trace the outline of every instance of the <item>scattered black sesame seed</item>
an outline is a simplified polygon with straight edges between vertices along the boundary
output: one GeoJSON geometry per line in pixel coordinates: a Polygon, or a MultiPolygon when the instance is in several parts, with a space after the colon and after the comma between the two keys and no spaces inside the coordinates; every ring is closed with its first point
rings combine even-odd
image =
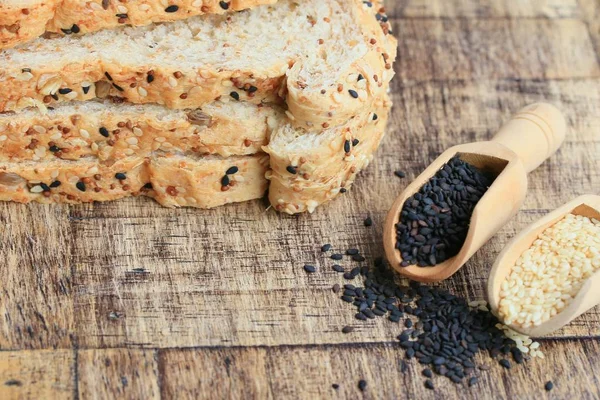
{"type": "Polygon", "coordinates": [[[169,5],[165,10],[165,12],[169,13],[173,13],[178,11],[179,9],[180,8],[176,5],[169,5]]]}
{"type": "Polygon", "coordinates": [[[5,387],[6,386],[18,386],[18,387],[22,386],[22,382],[18,380],[14,379],[10,379],[4,382],[5,387]]]}
{"type": "Polygon", "coordinates": [[[53,182],[48,186],[51,188],[55,188],[60,186],[61,184],[61,182],[57,180],[53,182]]]}
{"type": "Polygon", "coordinates": [[[62,29],[61,27],[61,31],[65,34],[70,35],[68,34],[72,34],[72,31],[69,29],[62,29]]]}
{"type": "Polygon", "coordinates": [[[310,265],[304,265],[304,270],[308,273],[312,273],[316,272],[316,268],[314,266],[310,265]]]}
{"type": "Polygon", "coordinates": [[[335,293],[339,293],[340,289],[341,289],[339,284],[334,284],[332,288],[332,291],[335,293]]]}
{"type": "Polygon", "coordinates": [[[153,188],[153,187],[152,183],[146,183],[144,186],[145,189],[152,190],[153,188]]]}
{"type": "Polygon", "coordinates": [[[219,3],[220,7],[224,10],[228,10],[229,8],[229,3],[225,1],[220,1],[219,3]]]}
{"type": "Polygon", "coordinates": [[[105,77],[110,81],[112,81],[113,80],[111,76],[108,72],[105,72],[105,77]]]}
{"type": "Polygon", "coordinates": [[[286,167],[287,172],[289,172],[291,174],[297,174],[297,167],[295,166],[291,166],[291,165],[286,167]]]}
{"type": "Polygon", "coordinates": [[[347,189],[345,188],[340,188],[340,193],[342,193],[342,194],[347,192],[347,189]]]}
{"type": "Polygon", "coordinates": [[[125,173],[116,173],[115,176],[116,179],[119,180],[125,180],[127,178],[125,173]]]}
{"type": "Polygon", "coordinates": [[[339,390],[339,384],[334,383],[333,385],[332,383],[332,388],[337,390],[338,388],[339,390]]]}
{"type": "Polygon", "coordinates": [[[354,328],[350,326],[346,326],[342,328],[342,333],[346,334],[350,333],[354,331],[354,328]]]}
{"type": "Polygon", "coordinates": [[[375,121],[378,119],[378,115],[375,113],[374,113],[372,118],[374,122],[375,121]]]}
{"type": "Polygon", "coordinates": [[[247,91],[249,92],[247,93],[253,93],[257,91],[259,89],[255,86],[250,86],[247,91]]]}
{"type": "Polygon", "coordinates": [[[432,378],[433,376],[433,375],[432,371],[428,368],[427,368],[422,371],[422,373],[423,375],[428,378],[432,378]]]}
{"type": "Polygon", "coordinates": [[[471,377],[468,382],[468,386],[471,387],[475,385],[478,381],[478,378],[476,377],[471,377]]]}
{"type": "Polygon", "coordinates": [[[100,129],[99,127],[99,133],[104,137],[109,137],[109,133],[107,129],[105,127],[101,127],[100,129]]]}
{"type": "Polygon", "coordinates": [[[510,362],[506,359],[501,359],[499,362],[499,364],[503,367],[510,370],[511,366],[510,362]]]}
{"type": "Polygon", "coordinates": [[[359,254],[359,250],[355,248],[351,248],[346,251],[346,255],[350,255],[351,256],[359,254]]]}
{"type": "Polygon", "coordinates": [[[147,83],[152,83],[155,79],[154,75],[152,74],[148,74],[146,79],[147,81],[147,83]]]}
{"type": "Polygon", "coordinates": [[[352,141],[352,145],[353,147],[358,145],[359,144],[359,140],[357,139],[353,139],[352,141]]]}
{"type": "Polygon", "coordinates": [[[361,262],[365,261],[365,257],[359,254],[357,255],[353,255],[352,258],[353,261],[361,262]]]}
{"type": "Polygon", "coordinates": [[[53,152],[54,153],[55,153],[61,150],[58,146],[54,145],[49,147],[49,151],[53,152]]]}
{"type": "Polygon", "coordinates": [[[227,175],[231,175],[236,174],[239,170],[240,169],[236,166],[233,166],[228,169],[227,169],[226,173],[227,175]]]}
{"type": "Polygon", "coordinates": [[[335,271],[341,273],[345,272],[344,268],[342,266],[335,264],[337,265],[333,265],[332,268],[335,271]]]}
{"type": "Polygon", "coordinates": [[[232,91],[230,94],[231,97],[237,101],[241,100],[240,99],[239,93],[235,91],[232,91]]]}
{"type": "Polygon", "coordinates": [[[226,175],[221,178],[221,185],[224,186],[229,186],[230,182],[230,180],[229,176],[226,175]]]}
{"type": "Polygon", "coordinates": [[[359,74],[357,80],[357,81],[361,81],[361,80],[365,79],[363,75],[361,74],[359,74]]]}
{"type": "Polygon", "coordinates": [[[552,381],[548,381],[548,383],[547,381],[544,387],[546,391],[550,391],[552,390],[554,386],[552,381]]]}
{"type": "Polygon", "coordinates": [[[433,382],[429,379],[428,378],[425,382],[424,386],[428,389],[433,390],[434,388],[433,382]]]}
{"type": "Polygon", "coordinates": [[[348,89],[349,94],[354,98],[355,98],[355,99],[359,97],[358,93],[354,90],[350,89],[349,91],[348,89]]]}
{"type": "Polygon", "coordinates": [[[343,257],[343,255],[338,253],[331,255],[331,257],[330,258],[337,261],[341,260],[343,257]]]}
{"type": "Polygon", "coordinates": [[[367,386],[367,382],[364,380],[359,380],[358,385],[359,390],[364,391],[366,391],[365,390],[367,386]]]}
{"type": "Polygon", "coordinates": [[[331,244],[324,244],[321,248],[321,252],[326,252],[330,250],[331,250],[332,246],[331,244]]]}
{"type": "Polygon", "coordinates": [[[112,84],[114,88],[121,92],[125,91],[124,90],[122,87],[114,83],[112,84]]]}
{"type": "Polygon", "coordinates": [[[50,187],[44,183],[40,183],[40,186],[44,192],[46,192],[50,191],[50,187]]]}
{"type": "Polygon", "coordinates": [[[365,227],[369,227],[373,225],[373,222],[371,217],[369,216],[367,217],[366,217],[364,221],[364,225],[365,227]]]}
{"type": "Polygon", "coordinates": [[[400,178],[404,178],[406,177],[406,173],[400,170],[398,170],[394,172],[395,175],[400,178]]]}
{"type": "Polygon", "coordinates": [[[84,94],[88,94],[89,90],[90,90],[90,86],[83,86],[82,89],[84,94]]]}
{"type": "Polygon", "coordinates": [[[80,33],[80,27],[79,29],[78,25],[74,24],[71,28],[71,32],[76,34],[80,33]]]}
{"type": "Polygon", "coordinates": [[[76,185],[77,189],[83,192],[87,191],[86,190],[86,186],[84,182],[80,181],[76,183],[76,185]]]}
{"type": "Polygon", "coordinates": [[[58,93],[62,95],[64,95],[68,94],[72,92],[72,89],[68,88],[62,88],[58,90],[58,93]]]}

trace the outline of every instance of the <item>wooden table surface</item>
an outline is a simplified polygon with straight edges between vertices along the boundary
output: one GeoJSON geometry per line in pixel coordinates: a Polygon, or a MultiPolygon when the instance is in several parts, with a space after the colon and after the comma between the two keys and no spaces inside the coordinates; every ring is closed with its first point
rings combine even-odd
{"type": "Polygon", "coordinates": [[[370,259],[383,254],[381,236],[384,217],[395,196],[440,152],[451,145],[490,138],[503,121],[523,105],[540,100],[552,101],[563,110],[572,129],[560,152],[530,175],[530,189],[523,210],[443,286],[471,300],[482,299],[490,265],[507,240],[523,227],[579,194],[600,192],[600,2],[596,0],[388,0],[388,11],[401,44],[392,95],[395,107],[387,136],[375,159],[350,192],[311,215],[292,217],[268,211],[264,200],[207,211],[165,209],[146,199],[130,199],[113,203],[80,206],[0,205],[0,399],[23,398],[178,398],[284,398],[303,399],[326,398],[443,398],[447,399],[518,398],[600,398],[600,310],[596,308],[541,342],[547,359],[536,359],[506,371],[485,356],[477,359],[495,367],[481,374],[476,387],[457,386],[442,378],[435,378],[436,392],[424,390],[420,365],[411,362],[406,373],[399,372],[402,353],[394,339],[401,326],[384,319],[366,322],[354,320],[354,309],[331,292],[331,285],[344,282],[318,250],[323,243],[332,243],[336,249],[359,247],[370,259]],[[301,269],[305,263],[315,263],[320,271],[309,276],[301,269]],[[547,379],[554,381],[555,389],[548,394],[542,388],[547,379]],[[356,388],[359,378],[369,382],[364,394],[356,388]],[[375,226],[366,229],[361,221],[370,214],[375,226]],[[392,174],[399,168],[409,173],[403,181],[392,174]],[[354,333],[344,334],[339,330],[347,324],[356,327],[354,333]]]}

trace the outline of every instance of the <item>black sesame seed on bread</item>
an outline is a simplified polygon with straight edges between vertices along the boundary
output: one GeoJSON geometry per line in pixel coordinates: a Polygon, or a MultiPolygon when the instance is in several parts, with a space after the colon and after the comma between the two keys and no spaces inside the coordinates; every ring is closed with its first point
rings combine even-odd
{"type": "Polygon", "coordinates": [[[61,102],[109,97],[133,103],[158,103],[174,109],[198,108],[216,100],[261,103],[286,103],[288,117],[295,126],[316,131],[341,124],[371,108],[375,99],[383,97],[393,73],[392,64],[396,56],[396,41],[390,33],[387,20],[381,13],[377,3],[358,0],[281,0],[274,4],[256,7],[244,12],[222,15],[207,15],[169,23],[133,28],[124,27],[78,36],[68,36],[52,39],[40,39],[0,54],[0,111],[16,110],[33,106],[41,108],[61,102]]]}
{"type": "Polygon", "coordinates": [[[263,4],[272,4],[277,0],[138,0],[130,2],[115,0],[0,0],[0,49],[7,48],[35,39],[45,33],[57,35],[79,35],[104,29],[126,25],[135,26],[143,26],[151,23],[173,21],[205,14],[222,14],[228,11],[237,11],[263,4]]]}

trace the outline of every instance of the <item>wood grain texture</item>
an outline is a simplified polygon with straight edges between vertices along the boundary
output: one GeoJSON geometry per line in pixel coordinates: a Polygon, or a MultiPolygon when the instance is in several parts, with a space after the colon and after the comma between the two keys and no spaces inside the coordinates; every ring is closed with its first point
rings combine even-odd
{"type": "Polygon", "coordinates": [[[111,398],[134,399],[160,399],[158,372],[158,364],[155,351],[149,350],[121,349],[110,349],[108,350],[91,350],[79,351],[77,361],[78,375],[78,394],[81,399],[107,399],[111,398]]]}
{"type": "Polygon", "coordinates": [[[538,18],[577,18],[581,16],[581,12],[576,0],[534,0],[524,1],[502,0],[489,1],[469,0],[404,0],[406,1],[387,2],[387,10],[392,17],[411,19],[420,18],[538,18]]]}
{"type": "Polygon", "coordinates": [[[402,39],[399,44],[398,81],[507,79],[558,79],[600,77],[600,71],[592,42],[589,35],[587,26],[583,21],[574,19],[561,19],[543,20],[539,19],[507,20],[465,20],[461,19],[435,20],[394,20],[395,33],[402,39]]]}
{"type": "Polygon", "coordinates": [[[73,398],[76,392],[76,376],[75,357],[73,352],[69,350],[42,350],[36,351],[24,350],[16,352],[0,352],[0,398],[4,400],[21,399],[54,399],[58,400],[73,398]]]}
{"type": "MultiPolygon", "coordinates": [[[[331,292],[331,285],[345,281],[330,269],[334,262],[320,252],[320,245],[331,242],[338,251],[357,246],[370,262],[383,254],[381,239],[384,216],[396,195],[442,151],[455,144],[489,139],[514,112],[530,102],[549,101],[564,111],[571,129],[561,150],[530,175],[528,196],[522,211],[473,257],[461,271],[441,285],[471,300],[484,298],[488,271],[501,248],[516,232],[554,208],[584,193],[600,193],[600,3],[596,0],[477,1],[473,0],[407,0],[387,2],[399,40],[400,59],[391,95],[395,105],[387,135],[371,166],[361,176],[351,191],[312,215],[288,216],[268,211],[264,200],[206,211],[164,209],[146,199],[129,199],[112,203],[71,206],[0,204],[0,328],[0,398],[68,398],[361,398],[356,385],[362,377],[369,382],[364,398],[432,398],[434,394],[424,389],[419,366],[412,364],[404,376],[397,370],[401,353],[394,343],[400,326],[385,320],[362,322],[353,319],[354,309],[331,292]],[[301,269],[306,262],[317,266],[318,272],[309,276],[301,269]],[[357,329],[346,336],[339,330],[348,323],[357,329]],[[374,227],[363,227],[366,215],[373,217],[374,227]],[[407,171],[407,179],[395,178],[394,170],[407,171]],[[333,383],[342,385],[337,393],[330,387],[333,383]],[[23,383],[5,385],[11,379],[23,383]]],[[[547,360],[535,360],[525,368],[514,368],[509,375],[498,367],[481,376],[480,384],[470,391],[435,379],[437,398],[599,398],[600,310],[598,306],[542,342],[547,360]],[[557,384],[548,397],[542,386],[550,378],[557,384]]],[[[349,269],[359,264],[345,259],[342,264],[349,269]]]]}
{"type": "Polygon", "coordinates": [[[405,373],[401,372],[402,351],[395,345],[361,345],[357,346],[261,348],[165,350],[160,353],[163,397],[195,400],[198,396],[239,399],[249,398],[272,399],[282,398],[297,399],[363,398],[368,399],[426,399],[441,398],[460,399],[481,399],[484,393],[499,399],[517,398],[534,400],[547,398],[564,399],[570,398],[589,399],[597,398],[600,394],[596,374],[600,372],[600,362],[590,359],[589,354],[600,351],[597,341],[560,341],[547,347],[548,357],[544,360],[534,360],[523,366],[514,366],[509,372],[488,357],[478,359],[478,365],[490,365],[490,371],[478,371],[479,383],[471,388],[461,385],[456,385],[444,378],[434,376],[435,393],[424,389],[424,378],[421,374],[423,367],[416,363],[408,363],[409,368],[405,373]],[[560,367],[569,365],[586,365],[588,370],[583,376],[580,370],[560,367]],[[551,379],[556,387],[548,396],[544,389],[544,384],[551,379]],[[358,387],[358,382],[361,378],[367,382],[367,389],[362,393],[358,387]],[[333,389],[332,384],[339,384],[339,389],[333,389]]]}

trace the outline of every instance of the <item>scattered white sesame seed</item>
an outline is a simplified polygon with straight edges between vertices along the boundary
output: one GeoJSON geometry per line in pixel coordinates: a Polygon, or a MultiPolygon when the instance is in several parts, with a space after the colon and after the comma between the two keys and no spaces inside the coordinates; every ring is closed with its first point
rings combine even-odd
{"type": "Polygon", "coordinates": [[[87,139],[91,136],[90,135],[88,131],[84,129],[80,129],[80,136],[85,139],[87,139]]]}
{"type": "Polygon", "coordinates": [[[31,187],[30,190],[31,193],[42,193],[44,191],[42,187],[39,185],[38,185],[31,187]]]}

